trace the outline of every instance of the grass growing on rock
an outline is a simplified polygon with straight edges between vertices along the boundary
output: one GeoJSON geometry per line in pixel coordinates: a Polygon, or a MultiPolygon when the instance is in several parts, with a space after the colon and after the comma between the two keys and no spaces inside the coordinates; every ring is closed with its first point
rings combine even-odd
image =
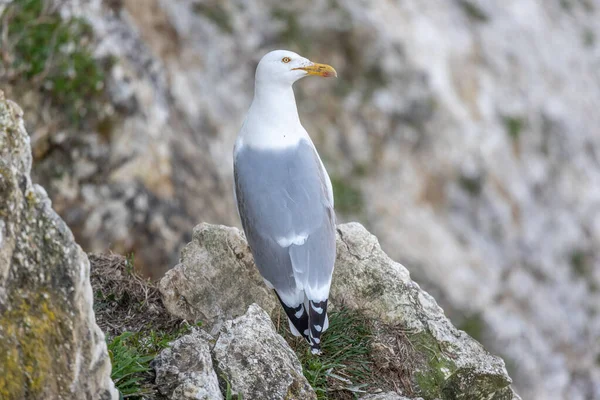
{"type": "Polygon", "coordinates": [[[303,367],[304,375],[317,394],[318,399],[351,399],[355,398],[354,394],[365,393],[372,384],[377,381],[373,373],[373,361],[370,356],[370,345],[373,338],[370,322],[359,314],[346,308],[342,307],[329,312],[329,327],[327,331],[322,337],[322,355],[318,356],[311,354],[308,344],[302,339],[295,337],[289,333],[287,320],[284,314],[280,313],[277,324],[279,333],[285,338],[296,353],[303,367]]]}
{"type": "Polygon", "coordinates": [[[108,345],[108,349],[111,360],[112,368],[111,378],[122,395],[131,395],[135,394],[140,395],[144,392],[141,385],[145,379],[145,375],[150,376],[150,369],[149,362],[153,359],[153,355],[146,355],[136,347],[131,345],[129,342],[134,333],[130,332],[126,332],[114,338],[108,345]]]}
{"type": "Polygon", "coordinates": [[[152,383],[153,377],[149,363],[157,356],[160,351],[168,347],[169,343],[184,335],[191,333],[192,327],[183,323],[176,331],[168,332],[152,330],[144,332],[125,332],[115,337],[107,343],[112,365],[112,371],[111,376],[117,388],[123,396],[154,398],[157,392],[152,383]]]}
{"type": "MultiPolygon", "coordinates": [[[[428,330],[417,331],[398,325],[392,327],[339,304],[329,310],[329,328],[322,337],[322,356],[311,355],[308,344],[302,339],[292,336],[289,331],[287,317],[279,307],[272,321],[296,354],[302,366],[304,375],[315,391],[319,400],[344,400],[357,399],[367,394],[390,391],[400,392],[409,397],[420,396],[426,400],[449,398],[463,390],[455,388],[469,378],[468,371],[458,371],[455,362],[455,349],[436,340],[428,330]]],[[[150,365],[151,360],[172,341],[192,331],[192,326],[171,317],[163,306],[158,290],[154,284],[138,277],[133,267],[133,256],[126,257],[115,255],[91,255],[91,280],[95,295],[95,307],[98,323],[108,336],[107,342],[113,367],[112,377],[121,393],[125,398],[163,399],[153,382],[154,377],[150,365]]],[[[475,335],[480,328],[479,317],[473,317],[465,328],[475,335]]],[[[480,386],[497,387],[503,384],[478,376],[480,386]]],[[[231,389],[224,388],[226,399],[234,399],[231,389]]]]}
{"type": "Polygon", "coordinates": [[[396,327],[385,326],[368,318],[356,311],[341,306],[329,311],[329,327],[322,337],[322,355],[316,356],[311,354],[307,343],[302,339],[293,336],[289,331],[287,319],[284,313],[280,311],[274,321],[280,334],[285,338],[297,355],[302,365],[304,374],[316,393],[319,400],[342,400],[357,399],[369,393],[380,391],[400,390],[407,394],[414,394],[412,377],[416,367],[415,362],[421,362],[405,331],[396,327]]]}
{"type": "Polygon", "coordinates": [[[95,298],[94,307],[97,323],[107,336],[107,344],[113,368],[111,376],[122,395],[128,398],[161,399],[154,385],[150,363],[160,351],[166,348],[171,341],[191,332],[192,327],[178,319],[171,317],[164,307],[158,289],[155,284],[138,276],[133,267],[133,253],[127,257],[111,254],[101,254],[97,255],[89,255],[91,270],[90,276],[95,298]]]}

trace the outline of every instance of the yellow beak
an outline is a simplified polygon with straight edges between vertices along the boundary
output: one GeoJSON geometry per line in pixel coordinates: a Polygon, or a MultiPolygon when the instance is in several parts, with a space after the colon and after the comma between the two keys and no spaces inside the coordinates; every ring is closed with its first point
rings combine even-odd
{"type": "Polygon", "coordinates": [[[326,64],[313,63],[312,65],[304,67],[294,68],[294,70],[302,70],[306,71],[310,75],[315,75],[325,77],[337,77],[337,73],[335,69],[331,66],[326,64]]]}

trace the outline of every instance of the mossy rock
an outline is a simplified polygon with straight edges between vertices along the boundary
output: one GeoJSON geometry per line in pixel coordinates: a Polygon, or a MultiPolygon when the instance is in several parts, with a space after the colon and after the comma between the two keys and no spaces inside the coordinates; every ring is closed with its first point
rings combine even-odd
{"type": "Polygon", "coordinates": [[[75,242],[69,229],[53,210],[45,192],[41,187],[32,185],[29,174],[31,167],[31,153],[28,136],[23,127],[22,112],[17,105],[5,99],[0,90],[0,398],[8,400],[61,398],[66,399],[92,398],[105,399],[116,399],[116,392],[110,378],[110,366],[103,335],[95,323],[92,308],[92,297],[89,279],[89,263],[86,256],[75,242]]]}

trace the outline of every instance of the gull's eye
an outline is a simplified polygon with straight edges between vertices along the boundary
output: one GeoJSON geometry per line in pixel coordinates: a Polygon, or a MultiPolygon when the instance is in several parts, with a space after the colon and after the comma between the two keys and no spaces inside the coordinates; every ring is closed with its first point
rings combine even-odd
{"type": "Polygon", "coordinates": [[[284,57],[283,59],[282,57],[282,62],[285,63],[289,63],[291,60],[291,58],[289,57],[284,57]]]}

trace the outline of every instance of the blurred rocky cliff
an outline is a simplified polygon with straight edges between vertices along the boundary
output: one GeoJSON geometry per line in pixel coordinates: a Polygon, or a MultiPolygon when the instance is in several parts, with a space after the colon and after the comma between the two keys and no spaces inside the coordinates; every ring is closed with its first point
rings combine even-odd
{"type": "Polygon", "coordinates": [[[302,119],[332,176],[340,219],[358,219],[379,237],[385,251],[408,267],[415,278],[435,294],[455,322],[505,358],[523,398],[600,398],[600,252],[600,0],[510,0],[499,2],[480,0],[369,2],[354,0],[272,1],[126,0],[20,0],[0,3],[0,86],[25,109],[35,160],[34,176],[48,191],[53,203],[87,251],[135,252],[136,262],[158,275],[173,264],[197,221],[237,224],[231,189],[231,148],[253,94],[253,71],[262,54],[275,48],[289,48],[317,61],[335,65],[339,80],[306,79],[295,87],[302,119]]]}

